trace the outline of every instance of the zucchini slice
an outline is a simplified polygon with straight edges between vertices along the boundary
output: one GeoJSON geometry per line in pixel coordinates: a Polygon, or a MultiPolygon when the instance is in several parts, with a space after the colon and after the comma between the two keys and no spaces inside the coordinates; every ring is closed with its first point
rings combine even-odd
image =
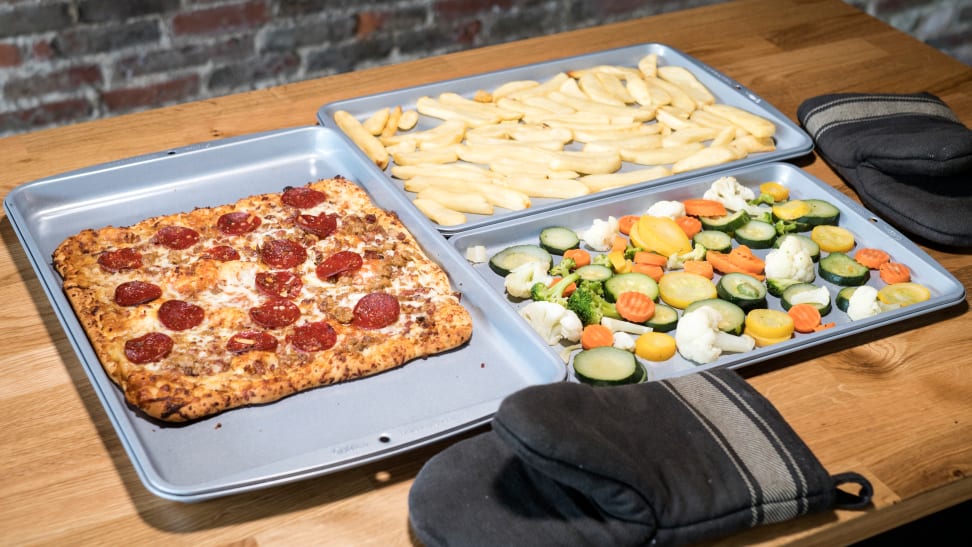
{"type": "Polygon", "coordinates": [[[669,332],[675,329],[677,325],[679,316],[677,310],[664,304],[656,304],[654,316],[645,323],[646,326],[651,327],[654,332],[669,332]]]}
{"type": "Polygon", "coordinates": [[[747,223],[750,219],[749,214],[744,210],[740,210],[729,214],[717,217],[698,217],[704,230],[714,230],[731,233],[747,223]]]}
{"type": "Polygon", "coordinates": [[[726,232],[715,230],[702,230],[694,236],[693,241],[697,244],[704,246],[707,250],[711,250],[719,252],[729,252],[732,247],[732,239],[726,232]]]}
{"type": "Polygon", "coordinates": [[[818,199],[805,199],[802,200],[810,206],[810,211],[801,217],[796,221],[810,226],[827,225],[837,225],[839,220],[840,212],[838,208],[826,201],[818,199]]]}
{"type": "Polygon", "coordinates": [[[781,298],[785,290],[789,287],[804,282],[799,280],[784,278],[766,278],[766,284],[769,294],[781,298]]]}
{"type": "Polygon", "coordinates": [[[602,346],[579,352],[573,358],[573,370],[578,381],[595,386],[606,386],[630,384],[643,382],[648,374],[643,365],[638,362],[633,353],[610,346],[602,346]]]}
{"type": "Polygon", "coordinates": [[[864,285],[868,280],[870,276],[870,272],[867,267],[859,263],[847,254],[840,252],[833,252],[825,257],[820,259],[819,266],[819,271],[820,277],[832,283],[842,286],[857,286],[864,285]]]}
{"type": "Polygon", "coordinates": [[[829,292],[826,288],[808,283],[798,283],[788,287],[781,295],[781,305],[784,310],[789,310],[793,305],[804,303],[812,305],[819,311],[821,316],[826,316],[831,310],[831,304],[829,292]]]}
{"type": "Polygon", "coordinates": [[[568,228],[560,226],[544,228],[539,235],[540,246],[549,252],[554,254],[561,255],[568,250],[579,247],[580,243],[580,238],[574,231],[568,228]]]}
{"type": "Polygon", "coordinates": [[[796,238],[811,257],[813,262],[818,262],[820,257],[820,246],[808,236],[795,233],[787,233],[776,239],[773,245],[774,248],[779,248],[787,238],[796,238]]]}
{"type": "Polygon", "coordinates": [[[767,290],[764,284],[754,276],[738,272],[733,272],[722,276],[716,286],[718,297],[737,305],[745,311],[766,307],[766,296],[767,290]]]}
{"type": "Polygon", "coordinates": [[[835,303],[840,311],[846,312],[851,298],[858,287],[854,286],[842,288],[835,298],[835,303]]]}
{"type": "Polygon", "coordinates": [[[700,307],[709,307],[715,310],[720,314],[721,318],[718,325],[719,330],[735,335],[742,334],[744,328],[746,313],[741,307],[726,300],[715,298],[694,302],[685,309],[686,314],[700,307]]]}
{"type": "Polygon", "coordinates": [[[589,264],[576,269],[575,272],[579,275],[581,280],[596,281],[604,282],[615,274],[612,269],[599,264],[589,264]]]}
{"type": "Polygon", "coordinates": [[[537,245],[529,244],[522,244],[508,247],[500,251],[491,257],[488,263],[490,268],[496,273],[504,277],[508,275],[516,268],[527,262],[539,262],[545,265],[548,271],[551,266],[553,261],[551,254],[546,250],[537,245]]]}
{"type": "Polygon", "coordinates": [[[748,246],[753,249],[764,249],[772,247],[777,235],[775,227],[772,224],[758,220],[751,220],[733,232],[735,239],[740,243],[748,246]]]}
{"type": "Polygon", "coordinates": [[[625,292],[639,292],[647,295],[655,301],[659,294],[658,283],[648,275],[636,272],[627,272],[629,273],[618,274],[611,277],[604,282],[605,294],[605,298],[610,302],[615,302],[620,295],[625,292]]]}

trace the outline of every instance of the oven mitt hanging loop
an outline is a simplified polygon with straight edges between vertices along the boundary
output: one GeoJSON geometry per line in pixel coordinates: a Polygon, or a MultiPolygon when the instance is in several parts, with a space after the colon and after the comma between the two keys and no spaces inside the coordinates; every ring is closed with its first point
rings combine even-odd
{"type": "Polygon", "coordinates": [[[891,94],[844,93],[823,95],[806,100],[798,108],[797,117],[814,141],[818,153],[857,193],[863,204],[903,232],[922,240],[945,247],[972,248],[972,223],[968,220],[972,214],[972,133],[943,101],[931,93],[891,94]]]}
{"type": "Polygon", "coordinates": [[[505,398],[494,418],[493,431],[454,445],[425,464],[410,492],[410,521],[418,536],[429,545],[567,545],[677,545],[723,536],[743,529],[842,506],[861,507],[869,505],[872,490],[866,478],[851,472],[831,477],[770,403],[732,370],[718,369],[657,382],[610,388],[593,388],[582,384],[560,383],[527,388],[505,398]],[[837,486],[855,484],[861,491],[853,495],[837,486]]]}

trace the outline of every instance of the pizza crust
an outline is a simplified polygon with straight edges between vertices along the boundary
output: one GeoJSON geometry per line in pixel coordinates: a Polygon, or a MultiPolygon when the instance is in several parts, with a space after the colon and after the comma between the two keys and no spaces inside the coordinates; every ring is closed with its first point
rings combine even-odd
{"type": "Polygon", "coordinates": [[[472,321],[441,267],[429,259],[395,214],[376,208],[362,189],[344,178],[333,178],[306,185],[327,195],[327,201],[306,210],[283,204],[280,194],[264,194],[241,199],[236,203],[147,219],[132,226],[86,230],[65,240],[53,253],[54,266],[64,280],[63,288],[107,374],[119,387],[130,404],[154,419],[177,422],[194,420],[246,405],[270,403],[297,392],[384,372],[420,358],[462,346],[472,335],[472,321]],[[255,289],[254,277],[258,272],[291,271],[303,281],[299,294],[289,300],[300,309],[300,318],[289,324],[272,328],[256,324],[249,310],[268,300],[255,289]],[[396,322],[376,329],[362,328],[353,322],[355,302],[373,291],[392,294],[401,308],[396,322]],[[172,339],[172,349],[164,359],[135,364],[125,356],[125,342],[150,332],[161,332],[172,339]],[[200,325],[175,331],[160,322],[159,309],[167,300],[180,300],[202,307],[206,314],[200,325]],[[319,351],[300,351],[290,341],[296,327],[310,322],[326,322],[336,332],[335,346],[319,351]],[[261,259],[261,250],[272,238],[298,242],[306,251],[306,258],[293,268],[270,267],[261,259]],[[145,281],[160,286],[162,296],[144,304],[120,306],[113,301],[116,287],[128,281],[145,281]],[[235,353],[227,350],[227,341],[234,333],[253,330],[270,333],[278,343],[274,351],[254,350],[235,353]],[[363,258],[361,268],[322,280],[315,273],[316,266],[339,251],[351,251],[363,258]],[[245,235],[226,235],[217,228],[217,218],[233,211],[245,211],[262,218],[260,228],[245,235]],[[199,233],[199,241],[185,249],[172,250],[158,243],[157,232],[165,226],[189,227],[199,233]],[[298,214],[337,214],[337,231],[322,238],[303,230],[294,222],[298,214]],[[140,267],[110,272],[98,263],[99,256],[123,248],[136,249],[142,258],[140,267]],[[239,260],[209,259],[207,249],[226,244],[238,251],[239,260]]]}

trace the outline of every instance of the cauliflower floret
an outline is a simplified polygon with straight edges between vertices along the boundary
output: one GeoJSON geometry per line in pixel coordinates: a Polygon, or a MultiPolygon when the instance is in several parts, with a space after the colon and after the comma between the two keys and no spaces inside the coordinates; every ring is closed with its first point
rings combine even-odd
{"type": "Polygon", "coordinates": [[[601,252],[605,252],[610,250],[615,237],[619,232],[619,221],[611,215],[606,221],[601,219],[595,219],[592,225],[588,230],[579,232],[578,235],[591,249],[601,252]]]}
{"type": "Polygon", "coordinates": [[[627,333],[623,332],[613,332],[613,346],[616,348],[628,351],[634,351],[635,347],[635,339],[627,333]]]}
{"type": "Polygon", "coordinates": [[[550,345],[554,345],[565,339],[574,342],[579,341],[584,327],[577,315],[573,312],[556,303],[539,301],[541,302],[532,302],[519,310],[519,314],[526,319],[533,329],[550,345]]]}
{"type": "Polygon", "coordinates": [[[474,245],[467,248],[465,253],[465,257],[469,262],[476,263],[484,263],[488,261],[488,257],[486,247],[482,245],[474,245]]]}
{"type": "Polygon", "coordinates": [[[725,351],[736,352],[744,352],[752,350],[755,346],[755,340],[746,334],[735,336],[719,330],[718,326],[721,319],[720,312],[707,306],[703,306],[683,315],[679,322],[675,337],[677,350],[686,359],[702,364],[713,362],[725,351]]]}
{"type": "Polygon", "coordinates": [[[705,246],[695,243],[692,251],[683,254],[673,253],[668,259],[666,266],[668,270],[674,270],[683,269],[686,261],[694,260],[698,261],[705,260],[707,250],[705,246]]]}
{"type": "Polygon", "coordinates": [[[769,252],[765,260],[765,276],[770,279],[787,279],[805,282],[811,282],[815,279],[814,266],[812,258],[798,238],[789,237],[784,239],[779,248],[769,252]]]}
{"type": "Polygon", "coordinates": [[[671,201],[663,200],[655,203],[649,207],[645,214],[650,216],[663,217],[667,217],[673,219],[673,220],[686,214],[684,204],[678,201],[671,201]]]}
{"type": "Polygon", "coordinates": [[[721,202],[729,211],[737,211],[748,207],[748,200],[755,199],[755,193],[747,187],[740,184],[734,177],[728,176],[717,179],[703,195],[704,199],[711,199],[721,202]]]}
{"type": "Polygon", "coordinates": [[[823,306],[829,304],[830,300],[830,295],[829,290],[825,287],[819,287],[815,289],[803,291],[795,295],[790,299],[790,303],[794,305],[798,304],[805,303],[823,306]]]}
{"type": "Polygon", "coordinates": [[[531,261],[520,265],[513,269],[504,279],[504,286],[508,294],[517,298],[529,298],[534,284],[539,283],[548,284],[553,280],[552,276],[548,275],[545,263],[535,261],[531,261]]]}

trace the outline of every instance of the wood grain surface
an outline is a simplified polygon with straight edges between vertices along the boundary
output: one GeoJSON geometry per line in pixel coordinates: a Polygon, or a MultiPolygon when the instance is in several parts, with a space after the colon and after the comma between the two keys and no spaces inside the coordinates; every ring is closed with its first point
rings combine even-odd
{"type": "MultiPolygon", "coordinates": [[[[0,218],[0,334],[0,544],[337,545],[408,545],[416,542],[408,527],[407,492],[424,461],[459,438],[333,475],[196,504],[183,504],[158,498],[144,489],[66,338],[7,217],[0,218]]],[[[317,108],[332,101],[560,57],[647,42],[663,42],[703,61],[752,90],[794,120],[798,104],[814,95],[836,92],[933,92],[947,102],[966,124],[972,126],[972,69],[837,0],[745,0],[555,35],[6,138],[0,141],[0,196],[22,183],[99,163],[259,131],[314,124],[317,108]]],[[[967,302],[926,317],[742,370],[751,383],[774,403],[830,472],[860,471],[875,484],[874,508],[863,512],[835,511],[752,530],[713,544],[845,544],[972,498],[972,317],[967,302]]],[[[969,290],[972,285],[972,256],[924,247],[969,290]]],[[[823,162],[811,156],[797,164],[849,196],[855,196],[823,162]]]]}

